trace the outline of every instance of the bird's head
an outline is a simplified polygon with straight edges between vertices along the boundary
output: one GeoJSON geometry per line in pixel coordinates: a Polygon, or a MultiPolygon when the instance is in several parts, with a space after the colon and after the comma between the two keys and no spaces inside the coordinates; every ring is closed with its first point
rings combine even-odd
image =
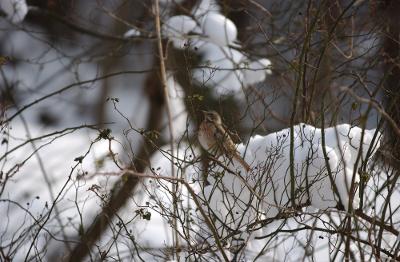
{"type": "Polygon", "coordinates": [[[205,120],[211,122],[218,124],[221,124],[222,122],[220,115],[215,111],[202,111],[205,117],[205,120]]]}

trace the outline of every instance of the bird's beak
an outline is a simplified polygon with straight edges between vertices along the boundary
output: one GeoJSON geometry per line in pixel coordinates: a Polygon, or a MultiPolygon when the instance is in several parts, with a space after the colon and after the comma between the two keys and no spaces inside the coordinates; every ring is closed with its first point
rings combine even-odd
{"type": "Polygon", "coordinates": [[[208,112],[204,110],[201,110],[201,112],[205,115],[207,115],[208,112]]]}

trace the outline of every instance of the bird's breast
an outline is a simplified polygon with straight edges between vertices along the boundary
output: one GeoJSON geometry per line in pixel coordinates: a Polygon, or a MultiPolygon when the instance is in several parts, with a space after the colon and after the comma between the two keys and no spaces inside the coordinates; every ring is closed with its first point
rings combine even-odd
{"type": "Polygon", "coordinates": [[[214,131],[212,127],[203,121],[200,125],[198,135],[198,139],[200,144],[204,149],[208,151],[213,148],[214,144],[215,146],[215,141],[213,133],[214,133],[214,131]]]}

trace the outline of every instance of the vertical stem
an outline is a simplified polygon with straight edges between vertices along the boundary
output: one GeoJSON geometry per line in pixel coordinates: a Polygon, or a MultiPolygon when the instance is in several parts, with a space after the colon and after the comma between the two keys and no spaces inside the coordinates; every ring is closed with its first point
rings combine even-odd
{"type": "MultiPolygon", "coordinates": [[[[169,93],[167,84],[167,80],[163,49],[160,26],[160,19],[159,2],[158,0],[154,0],[155,24],[157,38],[158,50],[160,62],[161,83],[162,83],[164,93],[167,112],[168,118],[168,124],[170,136],[170,148],[172,157],[171,160],[171,175],[175,177],[178,174],[175,174],[174,159],[175,156],[174,151],[174,140],[172,121],[171,106],[170,108],[169,93]]],[[[173,232],[172,232],[176,258],[179,262],[179,237],[177,225],[177,219],[178,213],[177,202],[178,204],[177,198],[178,184],[173,182],[173,193],[172,197],[173,199],[173,203],[174,215],[172,219],[173,221],[173,232]]]]}
{"type": "MultiPolygon", "coordinates": [[[[400,119],[400,108],[399,103],[400,97],[399,93],[400,85],[400,69],[398,65],[400,57],[400,29],[398,23],[398,13],[400,9],[400,2],[393,0],[386,0],[381,2],[384,22],[384,27],[383,31],[384,37],[383,45],[384,71],[388,73],[387,80],[386,78],[384,84],[386,99],[386,110],[395,123],[399,125],[400,119]]],[[[388,186],[386,200],[382,208],[382,215],[381,222],[384,222],[392,214],[386,214],[389,208],[390,212],[390,201],[400,175],[400,166],[395,163],[393,175],[394,178],[392,184],[388,186]]],[[[389,124],[387,124],[386,135],[392,155],[396,159],[398,159],[400,155],[400,147],[399,138],[393,127],[389,124]]],[[[377,238],[377,246],[380,248],[382,244],[382,240],[383,232],[383,228],[380,228],[377,238]]],[[[380,253],[378,253],[378,258],[380,258],[380,253]]]]}
{"type": "MultiPolygon", "coordinates": [[[[315,27],[317,22],[320,9],[318,11],[314,18],[311,22],[309,26],[307,24],[306,29],[306,34],[298,61],[299,76],[296,82],[296,86],[295,93],[292,106],[292,112],[290,120],[290,181],[290,193],[291,203],[294,208],[296,206],[295,195],[295,172],[294,163],[295,153],[294,142],[295,138],[294,137],[294,125],[297,112],[297,106],[300,94],[301,85],[303,82],[303,77],[306,77],[303,73],[306,69],[306,65],[304,61],[306,55],[309,50],[309,45],[314,27],[315,27]]],[[[310,0],[308,3],[308,9],[310,8],[311,2],[310,0]]]]}
{"type": "MultiPolygon", "coordinates": [[[[400,87],[400,68],[398,64],[400,59],[400,28],[398,24],[398,13],[400,10],[400,5],[399,1],[387,0],[381,4],[385,5],[384,10],[385,19],[384,24],[385,28],[383,34],[385,36],[383,40],[383,59],[384,63],[383,70],[388,73],[384,85],[385,90],[386,110],[392,119],[398,124],[400,123],[400,95],[399,91],[400,87]]],[[[400,155],[400,145],[397,134],[389,124],[388,126],[387,135],[391,142],[393,155],[398,159],[400,155]]]]}

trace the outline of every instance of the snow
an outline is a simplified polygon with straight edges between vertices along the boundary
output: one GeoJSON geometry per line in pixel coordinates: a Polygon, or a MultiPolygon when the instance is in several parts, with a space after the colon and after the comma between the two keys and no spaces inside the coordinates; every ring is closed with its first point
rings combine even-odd
{"type": "Polygon", "coordinates": [[[202,0],[197,7],[193,8],[192,13],[196,20],[191,17],[183,15],[173,16],[165,21],[162,30],[164,36],[169,38],[175,48],[182,49],[188,48],[202,56],[199,67],[192,70],[193,77],[200,86],[205,86],[212,87],[213,93],[216,98],[222,95],[234,95],[238,99],[244,99],[243,88],[249,85],[264,81],[266,74],[271,74],[271,61],[265,58],[254,61],[248,61],[245,57],[247,56],[245,52],[236,50],[234,47],[241,48],[240,44],[235,43],[238,34],[236,26],[230,19],[219,13],[218,5],[213,1],[202,0]],[[188,36],[189,31],[196,34],[188,36]],[[239,70],[234,70],[237,68],[242,68],[239,70]]]}
{"type": "Polygon", "coordinates": [[[187,40],[185,36],[190,32],[197,28],[197,23],[191,17],[183,15],[179,15],[171,17],[165,21],[162,27],[162,34],[166,37],[170,38],[173,44],[177,48],[183,48],[186,46],[187,40]]]}
{"type": "Polygon", "coordinates": [[[177,15],[179,16],[174,16],[170,18],[164,22],[162,30],[165,35],[170,37],[170,36],[174,37],[181,36],[188,33],[194,29],[197,26],[196,21],[194,21],[191,17],[183,15],[177,15]]]}
{"type": "Polygon", "coordinates": [[[201,67],[193,70],[193,77],[200,85],[215,86],[212,90],[216,96],[224,95],[240,91],[242,87],[243,74],[241,70],[235,70],[239,65],[243,58],[243,54],[240,52],[226,47],[222,47],[210,42],[206,42],[198,48],[198,52],[203,55],[201,67]]]}
{"type": "Polygon", "coordinates": [[[236,40],[237,34],[237,29],[235,25],[231,20],[220,14],[216,13],[209,13],[203,18],[202,25],[203,33],[209,37],[209,41],[221,46],[227,46],[231,44],[236,40]]]}
{"type": "MultiPolygon", "coordinates": [[[[262,233],[256,231],[253,235],[249,234],[249,224],[255,223],[260,219],[273,218],[284,210],[290,211],[292,206],[290,185],[290,129],[286,129],[266,136],[256,136],[250,139],[247,145],[239,145],[238,150],[244,157],[245,161],[251,165],[252,169],[251,173],[246,173],[241,164],[235,161],[231,161],[222,156],[218,159],[235,173],[225,172],[221,166],[215,165],[209,172],[208,181],[210,185],[204,188],[199,194],[202,199],[207,199],[204,205],[211,209],[213,216],[218,217],[217,221],[225,221],[223,224],[217,222],[219,233],[223,236],[229,235],[233,229],[241,233],[235,237],[253,241],[254,236],[262,233]]],[[[294,127],[294,137],[293,146],[294,150],[295,200],[296,205],[306,205],[310,201],[311,206],[320,210],[324,210],[337,207],[339,200],[339,196],[346,210],[349,206],[349,192],[353,174],[355,174],[355,182],[359,181],[357,170],[363,162],[368,160],[367,151],[371,146],[371,156],[379,146],[380,133],[376,133],[378,137],[373,143],[374,130],[365,130],[345,124],[325,129],[327,161],[325,159],[322,144],[322,130],[309,125],[299,124],[294,127]],[[361,161],[356,165],[356,160],[360,151],[361,161]],[[339,195],[335,194],[332,182],[333,180],[339,195]],[[331,172],[330,176],[326,166],[328,161],[331,172]],[[361,143],[361,136],[364,131],[364,137],[361,143]]],[[[354,208],[358,208],[358,194],[356,194],[353,202],[354,208]]]]}
{"type": "MultiPolygon", "coordinates": [[[[95,132],[86,130],[80,130],[63,136],[54,136],[35,142],[36,148],[40,149],[37,154],[25,161],[34,150],[30,143],[13,152],[6,160],[1,162],[4,175],[15,165],[19,165],[18,173],[9,178],[5,186],[0,205],[0,213],[8,213],[4,223],[0,223],[0,232],[2,232],[2,244],[10,243],[17,233],[21,236],[19,249],[14,251],[17,255],[13,258],[17,261],[23,260],[27,252],[32,239],[30,234],[26,235],[24,231],[28,226],[32,226],[36,229],[36,220],[40,220],[43,224],[43,218],[47,217],[55,199],[59,197],[56,205],[44,230],[40,233],[37,245],[39,249],[48,245],[48,240],[46,240],[47,230],[59,235],[60,239],[76,236],[76,231],[81,223],[86,228],[101,208],[101,203],[88,189],[93,185],[99,184],[99,191],[108,194],[110,189],[116,182],[118,178],[108,176],[102,177],[89,177],[100,172],[114,172],[119,169],[109,161],[103,161],[100,166],[100,159],[108,160],[109,144],[107,140],[101,140],[93,144],[89,153],[76,168],[72,169],[77,163],[74,159],[85,154],[89,148],[92,141],[99,135],[95,132]],[[53,137],[57,137],[57,143],[52,143],[53,137]],[[27,208],[32,217],[27,216],[28,212],[22,208],[27,208]],[[40,168],[39,160],[43,162],[43,168],[40,168]],[[88,175],[79,179],[86,171],[88,175]],[[63,228],[62,233],[59,228],[63,228]]],[[[8,139],[8,145],[9,149],[13,148],[26,140],[26,130],[20,121],[14,121],[8,139]]],[[[29,130],[32,137],[51,131],[39,129],[33,125],[29,125],[29,130]]],[[[118,143],[113,142],[111,147],[114,151],[118,151],[118,143]]],[[[5,154],[3,146],[0,155],[5,154]]],[[[31,249],[31,255],[35,254],[31,249]]]]}
{"type": "Polygon", "coordinates": [[[220,7],[216,0],[199,0],[197,6],[196,6],[193,8],[192,13],[194,16],[200,18],[207,14],[212,13],[219,13],[220,11],[220,7]]]}
{"type": "MultiPolygon", "coordinates": [[[[218,159],[235,173],[226,172],[219,164],[211,164],[207,179],[209,185],[204,186],[200,175],[202,168],[198,163],[187,164],[199,156],[199,152],[192,150],[190,145],[182,144],[176,148],[175,172],[171,174],[171,159],[169,146],[164,147],[152,157],[148,175],[182,177],[186,179],[209,215],[217,218],[215,222],[221,238],[230,234],[232,229],[237,232],[235,237],[248,242],[244,252],[246,259],[253,259],[264,247],[266,241],[254,237],[265,235],[277,229],[282,224],[279,220],[260,229],[248,227],[250,223],[255,223],[260,219],[274,218],[279,212],[291,210],[289,161],[290,147],[290,128],[265,136],[256,136],[250,139],[247,145],[240,144],[237,149],[254,169],[248,174],[236,160],[232,162],[222,156],[218,159]],[[217,221],[224,221],[223,225],[217,221]],[[257,192],[257,198],[253,192],[257,192]]],[[[319,213],[336,207],[339,199],[335,194],[327,172],[322,145],[322,130],[309,125],[299,124],[294,127],[294,158],[296,193],[295,204],[306,204],[309,199],[311,204],[308,213],[319,213]]],[[[333,180],[338,190],[343,205],[348,209],[350,183],[353,173],[361,165],[355,163],[359,152],[363,161],[368,161],[367,151],[371,146],[371,156],[380,146],[380,132],[376,133],[377,138],[373,141],[376,130],[365,130],[345,124],[324,129],[326,140],[326,150],[333,180]],[[363,132],[364,138],[360,140],[363,132]]],[[[162,225],[168,227],[165,217],[170,217],[173,206],[173,200],[171,196],[172,184],[162,179],[151,178],[144,184],[147,194],[142,203],[153,203],[149,205],[162,207],[162,213],[155,212],[153,221],[143,221],[140,228],[145,240],[151,242],[150,236],[156,231],[159,237],[155,243],[156,247],[165,247],[171,244],[172,234],[169,230],[163,229],[162,225]]],[[[195,222],[190,228],[193,235],[185,241],[214,244],[213,238],[201,215],[197,213],[195,222]]],[[[306,232],[296,236],[295,242],[283,241],[284,245],[271,252],[264,254],[264,259],[271,259],[271,255],[285,256],[288,247],[299,241],[305,243],[310,242],[306,232]]],[[[325,251],[329,244],[328,239],[323,241],[316,235],[312,236],[314,247],[308,251],[318,257],[327,259],[325,251]]],[[[196,206],[185,186],[181,185],[179,197],[183,202],[180,207],[183,213],[189,212],[196,206]]],[[[304,246],[296,244],[296,249],[287,261],[294,261],[306,255],[304,246]]],[[[285,230],[297,228],[299,223],[295,217],[287,219],[284,225],[285,230]]],[[[318,225],[323,226],[323,221],[339,220],[340,216],[331,214],[326,216],[321,213],[318,225]]],[[[241,241],[232,239],[226,252],[230,253],[241,241]]],[[[311,226],[316,226],[312,216],[301,222],[311,226]]],[[[179,229],[182,233],[186,225],[181,224],[179,229]]],[[[356,209],[358,200],[356,195],[354,203],[356,209]]],[[[356,171],[356,182],[359,176],[356,171]]],[[[288,236],[289,240],[294,236],[288,236]]]]}
{"type": "Polygon", "coordinates": [[[129,38],[137,36],[140,36],[140,31],[139,31],[135,29],[131,29],[127,31],[126,31],[123,36],[125,38],[129,38]]]}
{"type": "MultiPolygon", "coordinates": [[[[193,187],[193,182],[190,182],[193,178],[198,176],[193,174],[197,166],[190,166],[184,162],[193,160],[198,151],[193,151],[189,145],[183,143],[176,147],[174,157],[172,160],[170,148],[169,146],[165,146],[150,159],[150,166],[146,172],[149,175],[155,175],[156,178],[147,179],[143,188],[147,191],[147,197],[144,201],[156,204],[160,207],[162,216],[158,213],[154,213],[156,218],[165,223],[166,217],[170,217],[173,206],[173,201],[171,193],[173,190],[172,183],[166,180],[161,179],[157,179],[157,176],[185,178],[193,187]],[[171,161],[177,163],[174,168],[175,173],[171,173],[171,161]]],[[[190,199],[186,186],[180,185],[180,189],[178,190],[179,198],[183,201],[178,205],[181,212],[187,212],[195,205],[190,199]]],[[[157,240],[165,244],[167,239],[172,240],[171,229],[169,229],[165,238],[160,238],[157,240]]],[[[149,237],[149,241],[151,242],[153,236],[146,233],[149,237]]],[[[182,239],[179,241],[186,241],[188,240],[182,239]]],[[[151,222],[149,226],[154,226],[151,222]]]]}
{"type": "MultiPolygon", "coordinates": [[[[339,220],[340,216],[324,212],[337,206],[338,197],[334,194],[331,181],[327,175],[326,164],[322,147],[322,130],[306,124],[294,125],[294,162],[297,192],[295,200],[296,204],[306,204],[308,197],[305,192],[307,188],[311,205],[305,213],[312,215],[300,221],[293,217],[283,221],[277,220],[259,229],[247,226],[251,223],[256,222],[260,219],[272,218],[281,211],[291,212],[290,189],[290,128],[264,136],[256,135],[245,144],[238,145],[238,150],[253,169],[248,174],[239,163],[230,161],[222,156],[218,159],[234,173],[225,172],[220,165],[211,163],[207,179],[210,184],[205,187],[201,176],[203,168],[198,159],[200,153],[198,148],[186,143],[175,144],[175,154],[172,158],[169,144],[161,148],[151,157],[149,167],[145,174],[153,177],[143,180],[140,192],[136,192],[129,205],[119,212],[119,217],[125,221],[135,221],[135,226],[128,226],[139,247],[150,247],[162,250],[174,245],[170,218],[173,214],[174,200],[171,195],[173,183],[163,177],[177,177],[185,179],[198,198],[204,210],[212,217],[217,217],[216,224],[221,237],[229,235],[232,229],[237,231],[235,237],[247,241],[242,257],[252,260],[263,249],[266,240],[254,238],[273,232],[283,225],[285,229],[296,229],[300,223],[312,226],[323,226],[324,221],[339,220]],[[151,220],[135,217],[135,212],[141,210],[151,213],[151,220]],[[171,161],[175,163],[173,174],[171,171],[171,161]],[[319,216],[319,221],[315,225],[314,216],[319,216]]],[[[84,154],[90,143],[99,135],[95,132],[77,132],[62,138],[56,144],[45,147],[39,154],[46,162],[46,169],[51,175],[53,194],[46,186],[42,172],[38,170],[35,159],[31,159],[7,185],[5,194],[9,199],[25,205],[28,201],[31,214],[46,214],[45,203],[50,203],[66,182],[68,185],[58,206],[60,211],[60,221],[76,227],[66,227],[66,236],[73,236],[80,221],[75,201],[84,215],[84,228],[99,210],[102,202],[88,189],[95,185],[99,187],[96,191],[101,195],[107,195],[112,186],[120,182],[120,176],[106,174],[119,171],[108,157],[108,141],[102,140],[94,144],[91,152],[73,174],[73,179],[68,182],[68,172],[74,164],[73,158],[84,154]],[[77,180],[76,175],[88,171],[88,178],[77,180]],[[31,187],[39,182],[42,187],[31,187]],[[50,157],[55,155],[64,156],[59,158],[50,157]]],[[[325,129],[326,151],[329,158],[328,162],[343,205],[348,208],[349,186],[354,170],[358,170],[361,160],[356,166],[356,160],[359,153],[363,161],[368,161],[367,151],[371,147],[372,156],[379,146],[380,133],[376,133],[377,138],[373,143],[373,138],[376,130],[365,130],[345,124],[325,129]]],[[[186,245],[187,241],[196,245],[214,244],[209,231],[190,193],[184,184],[179,183],[178,205],[183,220],[178,221],[178,229],[182,235],[180,239],[181,245],[186,245]],[[179,222],[191,217],[189,236],[185,230],[188,224],[179,222]]],[[[263,259],[285,258],[288,247],[292,250],[292,255],[285,260],[294,261],[305,256],[305,245],[311,241],[313,257],[328,258],[324,252],[329,245],[328,236],[323,240],[319,239],[320,234],[312,234],[311,240],[307,230],[295,236],[288,234],[287,239],[276,248],[265,253],[263,259]]],[[[1,210],[9,209],[10,217],[1,226],[5,241],[11,240],[11,236],[22,224],[10,222],[22,216],[26,212],[2,201],[1,210]]],[[[32,149],[28,146],[14,152],[8,163],[16,163],[32,149]]],[[[24,127],[14,124],[14,130],[18,131],[10,141],[10,147],[14,147],[24,135],[24,127]]],[[[242,241],[229,239],[226,251],[229,255],[242,241]]],[[[23,245],[16,258],[23,258],[29,246],[23,245]]],[[[47,228],[59,228],[59,221],[53,220],[47,224],[47,228]]],[[[107,232],[99,244],[109,245],[105,241],[111,237],[112,232],[107,232]]],[[[388,245],[395,243],[397,236],[385,236],[388,245]]],[[[129,251],[130,243],[119,247],[119,252],[129,251]]],[[[31,128],[32,135],[36,135],[44,131],[31,128]]],[[[112,143],[113,151],[118,152],[118,143],[112,143]]],[[[151,258],[151,254],[144,251],[141,256],[151,258]]],[[[172,97],[179,94],[179,87],[176,92],[170,92],[172,97]]],[[[41,240],[39,246],[48,244],[41,240]]],[[[214,254],[203,254],[211,258],[214,254]]],[[[28,218],[20,223],[27,223],[28,218]]],[[[50,242],[52,246],[58,243],[50,242]]]]}
{"type": "MultiPolygon", "coordinates": [[[[182,137],[187,130],[189,125],[188,120],[188,113],[187,113],[184,101],[184,91],[182,87],[175,81],[173,76],[169,75],[167,79],[167,85],[169,96],[171,115],[172,118],[173,136],[177,141],[182,139],[182,137]]],[[[162,121],[162,131],[161,129],[163,139],[166,141],[170,139],[169,121],[166,109],[162,121]]]]}
{"type": "Polygon", "coordinates": [[[28,12],[28,7],[25,0],[1,0],[0,3],[0,9],[6,13],[7,17],[12,23],[19,23],[23,21],[25,17],[28,12]]]}
{"type": "Polygon", "coordinates": [[[256,83],[264,81],[267,73],[268,75],[272,74],[271,67],[271,61],[265,58],[262,59],[258,60],[249,62],[247,66],[245,64],[244,67],[247,68],[243,70],[244,76],[244,81],[245,85],[249,85],[256,84],[256,83]]]}

